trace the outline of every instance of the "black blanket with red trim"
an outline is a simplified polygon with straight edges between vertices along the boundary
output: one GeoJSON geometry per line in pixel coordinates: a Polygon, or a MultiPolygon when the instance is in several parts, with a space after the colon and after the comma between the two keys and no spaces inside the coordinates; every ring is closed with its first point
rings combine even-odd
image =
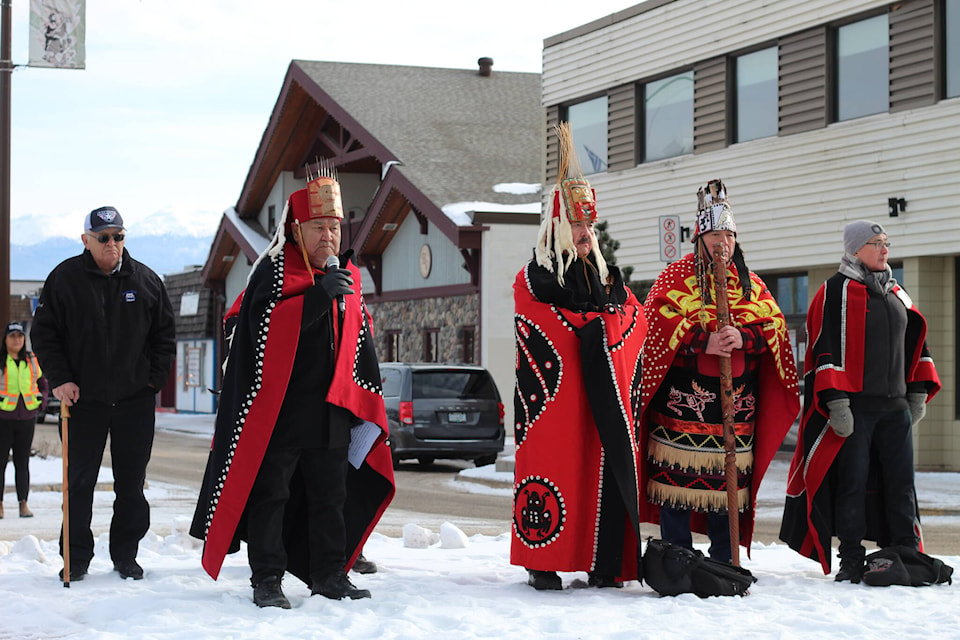
{"type": "MultiPolygon", "coordinates": [[[[565,309],[539,300],[545,287],[556,293],[552,298],[573,305],[574,282],[560,288],[555,275],[532,262],[519,272],[514,284],[517,363],[515,409],[515,439],[514,534],[511,547],[511,563],[530,569],[553,571],[593,571],[600,553],[614,552],[620,579],[638,579],[639,520],[638,515],[640,457],[633,420],[639,399],[640,349],[645,333],[645,320],[637,299],[616,276],[610,303],[602,311],[565,309]],[[604,482],[616,484],[617,492],[609,491],[604,482]],[[611,517],[616,525],[605,527],[611,517]]],[[[601,286],[594,271],[591,287],[601,286]]]]}
{"type": "MultiPolygon", "coordinates": [[[[827,407],[820,401],[818,393],[828,388],[856,394],[862,390],[863,377],[865,322],[869,294],[865,285],[838,272],[823,284],[810,305],[807,318],[808,345],[804,362],[804,402],[798,441],[788,476],[787,494],[780,536],[792,549],[820,563],[825,575],[831,572],[831,539],[834,533],[833,501],[834,487],[832,464],[844,441],[829,428],[827,407]]],[[[903,289],[896,285],[893,291],[906,308],[908,318],[905,341],[906,382],[926,382],[929,402],[940,388],[940,381],[926,344],[926,322],[903,289]]],[[[883,541],[885,528],[877,501],[867,500],[868,540],[883,541]]]]}
{"type": "MultiPolygon", "coordinates": [[[[190,534],[205,541],[202,562],[204,569],[216,580],[226,554],[238,550],[240,540],[245,538],[244,507],[271,435],[288,385],[299,338],[304,293],[315,281],[293,244],[287,243],[277,255],[269,256],[259,263],[243,295],[234,332],[217,415],[214,438],[190,534]]],[[[392,462],[386,439],[388,429],[382,396],[379,367],[374,347],[370,317],[363,302],[359,272],[348,254],[341,256],[341,264],[352,273],[355,295],[346,296],[342,327],[339,332],[333,378],[324,401],[348,409],[357,419],[378,425],[380,433],[359,469],[348,464],[347,499],[345,510],[348,570],[395,493],[392,462]]],[[[305,493],[302,479],[294,473],[285,521],[284,538],[288,556],[288,570],[307,583],[309,579],[305,493]]]]}

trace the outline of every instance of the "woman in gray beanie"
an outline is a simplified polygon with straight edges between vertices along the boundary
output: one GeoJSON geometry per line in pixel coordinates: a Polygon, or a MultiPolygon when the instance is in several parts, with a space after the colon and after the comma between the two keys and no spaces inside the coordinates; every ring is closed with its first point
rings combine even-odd
{"type": "Polygon", "coordinates": [[[808,310],[804,409],[797,446],[790,472],[781,538],[797,551],[820,562],[826,575],[830,572],[832,535],[839,537],[840,568],[835,581],[859,582],[864,572],[864,539],[876,541],[880,546],[902,545],[918,550],[921,541],[914,486],[913,429],[925,413],[925,405],[941,387],[926,345],[926,322],[904,290],[897,283],[887,262],[890,244],[884,226],[866,219],[847,223],[843,236],[844,253],[837,273],[821,286],[808,310]]]}

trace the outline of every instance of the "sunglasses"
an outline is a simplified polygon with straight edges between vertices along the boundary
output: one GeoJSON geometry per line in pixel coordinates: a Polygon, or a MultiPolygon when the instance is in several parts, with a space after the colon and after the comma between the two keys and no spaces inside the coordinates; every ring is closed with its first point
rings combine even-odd
{"type": "Polygon", "coordinates": [[[116,233],[111,235],[105,233],[97,235],[92,234],[88,233],[87,235],[96,239],[100,244],[104,244],[108,243],[111,238],[118,243],[123,242],[125,238],[125,233],[116,233]]]}

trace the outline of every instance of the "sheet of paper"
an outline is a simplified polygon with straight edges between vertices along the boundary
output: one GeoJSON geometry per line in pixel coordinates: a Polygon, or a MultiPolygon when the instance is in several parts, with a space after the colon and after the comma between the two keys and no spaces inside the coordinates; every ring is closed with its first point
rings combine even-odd
{"type": "Polygon", "coordinates": [[[348,451],[348,459],[350,463],[354,468],[359,469],[380,433],[380,429],[376,424],[366,421],[361,424],[351,428],[351,439],[348,451]]]}

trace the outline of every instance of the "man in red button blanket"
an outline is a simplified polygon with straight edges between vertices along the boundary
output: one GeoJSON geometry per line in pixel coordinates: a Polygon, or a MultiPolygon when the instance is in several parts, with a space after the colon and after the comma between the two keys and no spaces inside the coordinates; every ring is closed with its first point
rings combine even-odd
{"type": "Polygon", "coordinates": [[[656,280],[644,304],[649,332],[643,349],[642,427],[648,461],[643,478],[647,499],[642,506],[644,521],[659,522],[663,540],[692,549],[692,531],[706,534],[710,538],[709,557],[721,561],[731,561],[720,380],[720,356],[731,360],[734,396],[739,542],[750,551],[757,494],[762,478],[799,411],[798,380],[785,318],[763,281],[746,267],[737,237],[736,225],[723,183],[716,179],[698,191],[699,208],[693,240],[696,250],[668,266],[656,280]],[[716,245],[722,249],[731,324],[718,329],[714,282],[710,265],[716,245]]]}
{"type": "Polygon", "coordinates": [[[640,375],[639,354],[645,331],[642,309],[615,266],[608,266],[601,255],[593,229],[597,213],[590,184],[581,177],[567,177],[575,158],[567,124],[557,127],[561,140],[561,165],[552,214],[545,215],[534,257],[519,273],[514,284],[517,355],[515,410],[515,497],[511,563],[528,569],[528,584],[539,590],[561,590],[563,584],[557,572],[588,571],[588,585],[598,587],[621,587],[622,581],[639,578],[639,453],[634,422],[640,375]]]}
{"type": "Polygon", "coordinates": [[[190,533],[205,541],[202,565],[216,580],[226,553],[237,551],[240,538],[246,541],[255,603],[260,606],[291,607],[280,586],[286,570],[310,585],[312,593],[334,599],[370,597],[369,591],[356,588],[345,575],[394,494],[392,462],[386,440],[388,431],[369,314],[363,304],[358,268],[350,262],[350,253],[339,255],[342,208],[338,184],[329,166],[321,166],[320,175],[290,197],[274,241],[253,267],[233,330],[212,448],[190,533]]]}
{"type": "Polygon", "coordinates": [[[881,547],[898,545],[920,550],[921,540],[914,482],[913,431],[924,414],[926,404],[942,386],[926,344],[927,323],[905,291],[897,283],[887,262],[889,245],[884,227],[867,219],[847,223],[843,234],[844,253],[837,273],[821,285],[809,309],[807,319],[808,344],[805,361],[804,410],[796,449],[789,473],[786,502],[780,536],[792,549],[819,562],[825,575],[831,572],[831,536],[838,536],[840,567],[835,580],[859,583],[865,569],[864,539],[876,541],[881,547]]]}

